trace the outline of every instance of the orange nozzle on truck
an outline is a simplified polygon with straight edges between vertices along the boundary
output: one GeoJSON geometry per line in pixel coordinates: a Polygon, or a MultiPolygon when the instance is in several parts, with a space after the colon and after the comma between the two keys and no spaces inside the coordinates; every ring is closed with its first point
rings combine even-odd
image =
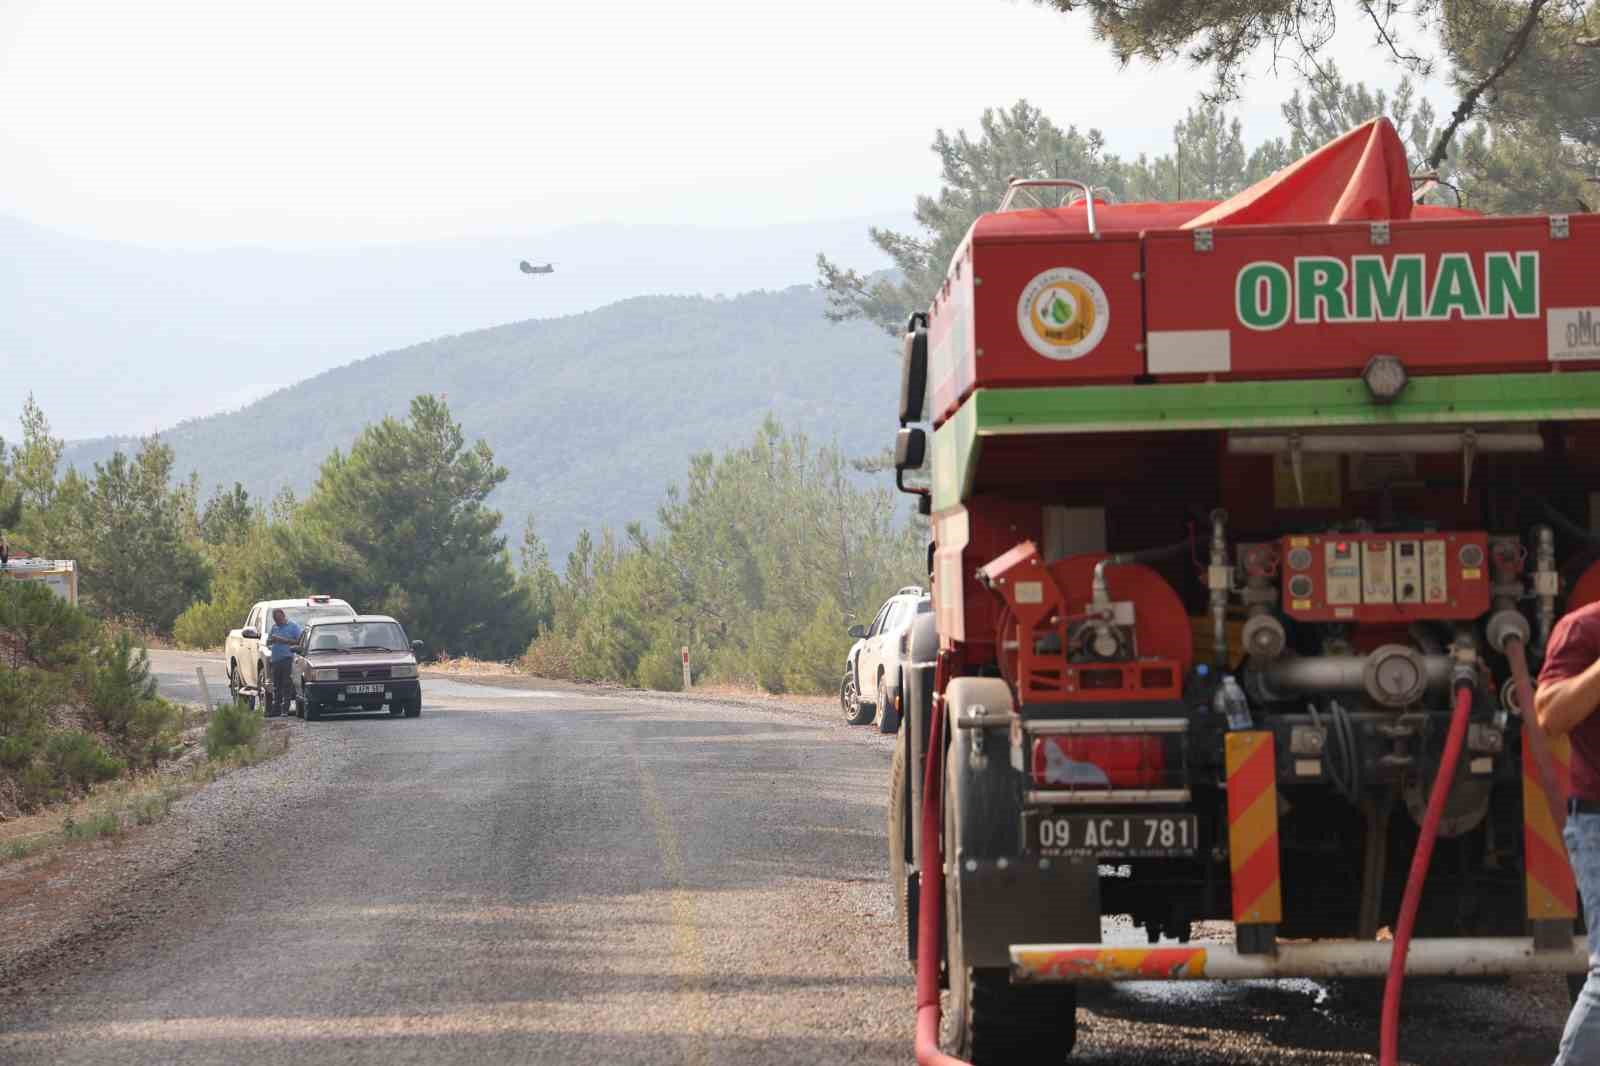
{"type": "Polygon", "coordinates": [[[1367,976],[1402,976],[1585,972],[1573,880],[1559,833],[1565,810],[1566,748],[1531,723],[1531,683],[1556,619],[1600,594],[1600,215],[1493,217],[1423,203],[1393,127],[1377,119],[1223,203],[1124,204],[1066,179],[1019,180],[961,243],[930,309],[912,316],[905,338],[896,476],[930,465],[921,503],[930,517],[933,612],[914,631],[891,789],[891,862],[910,958],[919,962],[919,1059],[936,1062],[940,986],[948,986],[944,1050],[978,1064],[1059,1061],[1075,1042],[1075,989],[1081,981],[1367,976]],[[1128,915],[1147,943],[1102,943],[1106,915],[1128,915]],[[1228,935],[1194,940],[1199,922],[1228,935]]]}

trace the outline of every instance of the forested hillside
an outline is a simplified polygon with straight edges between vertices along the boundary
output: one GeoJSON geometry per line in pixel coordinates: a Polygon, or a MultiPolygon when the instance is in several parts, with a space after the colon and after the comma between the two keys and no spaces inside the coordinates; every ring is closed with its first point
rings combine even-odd
{"type": "MultiPolygon", "coordinates": [[[[405,412],[416,394],[442,394],[469,437],[487,441],[511,475],[489,500],[514,534],[531,514],[556,558],[565,558],[582,529],[616,528],[654,513],[664,486],[680,479],[691,455],[747,442],[768,416],[850,456],[879,453],[891,442],[897,371],[892,342],[866,323],[831,324],[824,319],[822,295],[808,286],[729,298],[640,297],[577,316],[524,322],[447,337],[364,359],[283,390],[234,413],[188,422],[162,434],[178,478],[197,472],[203,493],[241,481],[255,500],[270,499],[286,486],[303,497],[330,451],[348,448],[364,426],[405,412]]],[[[118,448],[132,455],[138,444],[125,438],[69,445],[63,463],[86,473],[118,448]]],[[[233,370],[221,363],[214,369],[221,389],[233,370]]]]}
{"type": "Polygon", "coordinates": [[[274,247],[158,249],[71,236],[0,216],[0,365],[50,367],[50,374],[0,376],[0,436],[15,439],[14,415],[30,392],[67,439],[167,429],[183,419],[236,409],[274,390],[366,356],[433,338],[499,324],[577,314],[643,294],[712,295],[781,288],[805,280],[817,250],[853,263],[870,255],[865,225],[904,223],[899,215],[748,228],[592,223],[546,231],[413,243],[316,248],[274,247]],[[530,278],[516,269],[518,259],[555,260],[556,273],[530,278]]]}

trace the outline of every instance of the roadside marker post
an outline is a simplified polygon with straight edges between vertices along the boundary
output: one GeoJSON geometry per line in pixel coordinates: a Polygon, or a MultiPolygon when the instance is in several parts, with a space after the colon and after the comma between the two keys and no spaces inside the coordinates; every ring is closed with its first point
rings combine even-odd
{"type": "Polygon", "coordinates": [[[681,656],[683,675],[683,689],[688,690],[691,686],[691,674],[689,656],[689,650],[687,646],[681,647],[681,656]]]}
{"type": "Polygon", "coordinates": [[[202,667],[196,665],[195,672],[206,710],[208,719],[213,715],[215,709],[209,694],[209,688],[202,667]]]}

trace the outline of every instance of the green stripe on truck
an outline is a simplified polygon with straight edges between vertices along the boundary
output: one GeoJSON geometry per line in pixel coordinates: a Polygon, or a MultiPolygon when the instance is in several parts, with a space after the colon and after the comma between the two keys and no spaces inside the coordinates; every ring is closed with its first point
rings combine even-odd
{"type": "Polygon", "coordinates": [[[1374,427],[1453,423],[1488,424],[1567,420],[1600,419],[1600,371],[1458,375],[1413,378],[1393,404],[1375,404],[1358,378],[996,389],[978,389],[934,433],[933,509],[937,511],[961,504],[971,493],[983,437],[1015,434],[1080,434],[1169,430],[1374,427]]]}

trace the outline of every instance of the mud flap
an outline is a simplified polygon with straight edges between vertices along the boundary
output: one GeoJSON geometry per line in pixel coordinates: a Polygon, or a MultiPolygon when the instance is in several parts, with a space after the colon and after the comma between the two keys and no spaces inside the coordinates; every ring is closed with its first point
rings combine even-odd
{"type": "MultiPolygon", "coordinates": [[[[956,841],[946,841],[946,862],[956,862],[960,886],[962,956],[971,967],[1010,967],[1012,944],[1048,942],[1097,942],[1100,938],[1098,865],[1092,860],[1045,859],[1023,853],[1023,800],[1025,776],[1011,765],[1007,729],[954,728],[946,764],[947,801],[954,817],[956,841]]],[[[1003,681],[990,678],[959,678],[946,688],[950,721],[962,721],[968,708],[980,704],[992,709],[1011,707],[1009,689],[1003,681]]]]}
{"type": "Polygon", "coordinates": [[[1098,869],[1094,862],[1039,859],[991,860],[964,858],[960,867],[963,949],[967,964],[977,967],[1010,967],[1012,945],[1045,942],[1094,943],[1100,940],[1098,869]]]}

